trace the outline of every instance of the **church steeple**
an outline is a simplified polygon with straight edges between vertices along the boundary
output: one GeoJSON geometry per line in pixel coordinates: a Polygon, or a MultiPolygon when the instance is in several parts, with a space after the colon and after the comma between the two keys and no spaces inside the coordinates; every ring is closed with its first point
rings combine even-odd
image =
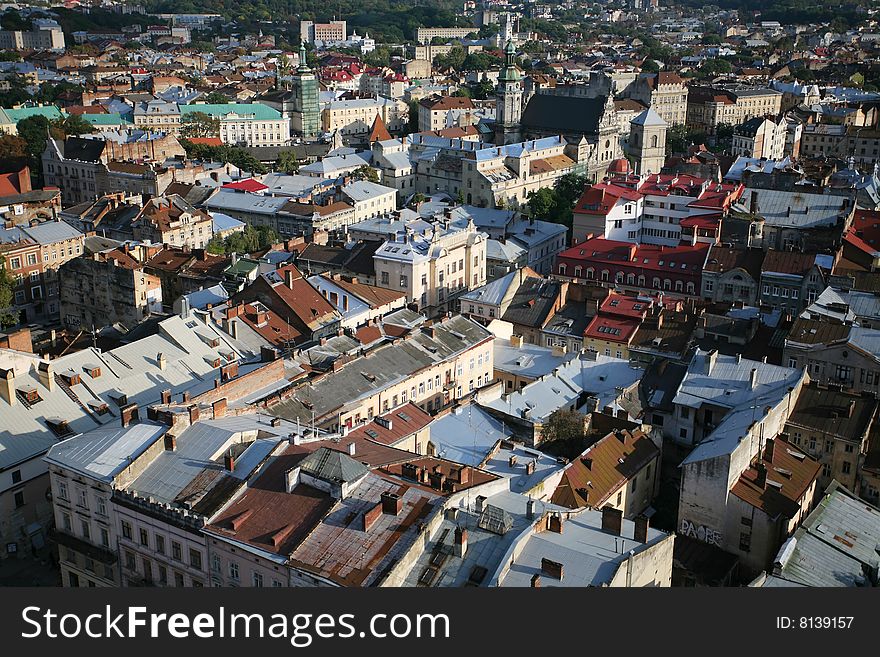
{"type": "Polygon", "coordinates": [[[521,78],[520,74],[515,62],[516,56],[516,49],[512,41],[513,40],[508,40],[504,50],[505,62],[505,67],[501,72],[499,76],[499,82],[503,82],[514,81],[518,82],[521,78]]]}
{"type": "Polygon", "coordinates": [[[305,46],[305,42],[301,39],[299,54],[300,59],[299,61],[298,72],[305,73],[312,72],[308,65],[305,46]]]}
{"type": "Polygon", "coordinates": [[[505,66],[498,78],[496,110],[495,143],[500,145],[504,144],[515,143],[520,140],[520,123],[522,112],[522,97],[521,76],[516,64],[516,49],[512,40],[508,40],[504,50],[505,60],[505,66]]]}

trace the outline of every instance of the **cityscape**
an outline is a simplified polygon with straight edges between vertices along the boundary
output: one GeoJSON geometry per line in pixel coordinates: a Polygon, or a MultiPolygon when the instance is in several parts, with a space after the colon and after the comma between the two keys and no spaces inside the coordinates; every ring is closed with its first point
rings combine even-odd
{"type": "Polygon", "coordinates": [[[0,5],[0,586],[91,587],[879,587],[880,566],[880,7],[869,0],[757,2],[753,0],[565,0],[327,0],[23,0],[0,5]]]}

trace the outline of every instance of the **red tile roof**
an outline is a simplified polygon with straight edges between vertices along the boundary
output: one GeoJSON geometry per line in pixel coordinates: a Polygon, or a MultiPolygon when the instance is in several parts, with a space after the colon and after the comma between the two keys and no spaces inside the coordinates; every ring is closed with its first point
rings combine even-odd
{"type": "Polygon", "coordinates": [[[392,446],[407,438],[430,424],[433,417],[426,413],[413,403],[409,402],[380,416],[381,420],[374,419],[368,423],[352,429],[346,439],[360,438],[369,441],[392,446]]]}
{"type": "Polygon", "coordinates": [[[223,185],[223,188],[239,190],[254,193],[268,189],[268,187],[255,179],[251,178],[244,180],[228,183],[223,185]]]}

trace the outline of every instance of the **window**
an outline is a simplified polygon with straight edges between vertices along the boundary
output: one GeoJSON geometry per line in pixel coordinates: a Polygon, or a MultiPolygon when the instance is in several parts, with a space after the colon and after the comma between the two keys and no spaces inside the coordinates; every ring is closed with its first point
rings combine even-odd
{"type": "Polygon", "coordinates": [[[184,577],[182,573],[176,571],[174,572],[175,586],[178,587],[184,587],[184,577]]]}
{"type": "Polygon", "coordinates": [[[222,563],[220,557],[217,555],[212,555],[212,572],[218,573],[222,572],[222,563]]]}
{"type": "Polygon", "coordinates": [[[202,556],[200,551],[193,549],[189,549],[189,556],[190,564],[193,568],[200,569],[202,568],[202,556]]]}
{"type": "Polygon", "coordinates": [[[263,587],[263,576],[261,573],[255,572],[253,574],[253,587],[263,587]]]}
{"type": "Polygon", "coordinates": [[[237,563],[230,562],[229,567],[229,575],[230,579],[238,581],[239,577],[239,568],[237,563]]]}
{"type": "Polygon", "coordinates": [[[181,547],[180,543],[176,542],[177,541],[172,541],[172,557],[174,560],[181,561],[182,559],[182,554],[181,547]]]}
{"type": "Polygon", "coordinates": [[[72,523],[70,514],[66,513],[61,514],[63,528],[67,531],[72,531],[72,523]]]}
{"type": "Polygon", "coordinates": [[[744,517],[741,517],[741,524],[745,526],[752,526],[752,519],[746,516],[742,516],[744,517]]]}
{"type": "Polygon", "coordinates": [[[100,529],[101,543],[103,547],[109,547],[109,533],[107,529],[102,527],[100,529]]]}
{"type": "Polygon", "coordinates": [[[845,444],[844,449],[845,453],[853,453],[854,451],[854,445],[850,444],[845,444]]]}
{"type": "Polygon", "coordinates": [[[88,496],[86,490],[79,490],[79,506],[83,507],[88,509],[88,496]]]}
{"type": "Polygon", "coordinates": [[[20,483],[22,479],[20,470],[16,470],[11,473],[12,479],[12,483],[15,484],[20,483]]]}
{"type": "Polygon", "coordinates": [[[381,273],[381,283],[385,285],[389,285],[389,272],[385,271],[384,271],[382,272],[381,273]]]}
{"type": "Polygon", "coordinates": [[[167,584],[167,571],[166,567],[162,565],[158,565],[158,580],[160,584],[165,585],[167,584]]]}
{"type": "Polygon", "coordinates": [[[680,438],[685,439],[689,438],[688,437],[688,431],[686,428],[682,428],[681,430],[680,428],[680,438]]]}
{"type": "Polygon", "coordinates": [[[847,461],[843,461],[842,464],[841,470],[843,474],[850,474],[851,470],[851,463],[847,461]]]}
{"type": "Polygon", "coordinates": [[[689,409],[690,408],[682,406],[684,407],[681,407],[681,416],[684,420],[685,419],[689,418],[689,409]]]}
{"type": "Polygon", "coordinates": [[[741,551],[746,552],[750,552],[750,542],[751,538],[750,533],[745,532],[741,532],[740,537],[740,543],[739,547],[741,551]]]}
{"type": "Polygon", "coordinates": [[[23,507],[25,504],[24,495],[24,491],[19,491],[14,494],[14,503],[16,509],[23,507]]]}
{"type": "Polygon", "coordinates": [[[165,537],[157,534],[155,537],[155,549],[157,553],[165,555],[165,537]]]}
{"type": "Polygon", "coordinates": [[[81,522],[81,533],[84,539],[89,540],[90,538],[90,525],[88,521],[83,519],[81,522]]]}
{"type": "Polygon", "coordinates": [[[616,506],[620,506],[622,502],[622,491],[619,491],[617,495],[616,506]]]}
{"type": "Polygon", "coordinates": [[[132,540],[132,528],[131,524],[126,521],[122,521],[121,525],[122,529],[122,534],[125,539],[132,540]]]}
{"type": "Polygon", "coordinates": [[[97,511],[98,514],[106,516],[107,515],[106,502],[104,498],[100,497],[96,497],[96,501],[97,511]]]}
{"type": "Polygon", "coordinates": [[[133,552],[126,550],[125,553],[125,559],[126,567],[130,570],[137,571],[137,566],[135,556],[133,552]]]}
{"type": "Polygon", "coordinates": [[[148,534],[147,530],[143,528],[139,530],[140,544],[143,546],[148,546],[148,534]]]}

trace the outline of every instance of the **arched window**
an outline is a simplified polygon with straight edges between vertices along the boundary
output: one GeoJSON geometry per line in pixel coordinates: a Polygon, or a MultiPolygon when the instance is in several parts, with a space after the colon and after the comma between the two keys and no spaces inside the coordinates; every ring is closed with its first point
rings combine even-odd
{"type": "Polygon", "coordinates": [[[609,271],[607,270],[602,270],[601,275],[601,280],[604,281],[608,281],[609,279],[609,271]]]}
{"type": "Polygon", "coordinates": [[[663,285],[663,289],[666,290],[671,290],[672,284],[671,280],[669,279],[664,279],[663,285]]]}
{"type": "Polygon", "coordinates": [[[695,287],[693,282],[688,282],[687,285],[687,293],[693,295],[695,292],[695,287]]]}
{"type": "Polygon", "coordinates": [[[631,273],[627,275],[627,284],[632,286],[635,282],[635,278],[634,274],[631,273]]]}
{"type": "Polygon", "coordinates": [[[683,291],[683,284],[681,280],[676,280],[675,283],[675,290],[679,292],[683,291]]]}
{"type": "Polygon", "coordinates": [[[594,269],[589,267],[586,271],[586,278],[589,280],[593,280],[595,275],[594,269]]]}
{"type": "Polygon", "coordinates": [[[624,279],[624,274],[621,272],[617,272],[615,278],[616,283],[620,284],[623,283],[624,279]]]}
{"type": "Polygon", "coordinates": [[[576,265],[574,269],[574,276],[578,278],[580,278],[582,274],[582,268],[580,265],[576,265]]]}
{"type": "Polygon", "coordinates": [[[654,277],[652,281],[652,287],[656,289],[660,289],[661,285],[661,281],[658,277],[654,277]]]}
{"type": "Polygon", "coordinates": [[[657,148],[658,146],[658,136],[654,134],[651,138],[651,147],[653,148],[657,148]]]}
{"type": "Polygon", "coordinates": [[[643,287],[645,286],[645,279],[644,275],[640,275],[638,278],[638,286],[643,287]]]}
{"type": "Polygon", "coordinates": [[[561,263],[559,266],[559,274],[561,275],[565,275],[567,270],[567,267],[565,263],[561,263]]]}

